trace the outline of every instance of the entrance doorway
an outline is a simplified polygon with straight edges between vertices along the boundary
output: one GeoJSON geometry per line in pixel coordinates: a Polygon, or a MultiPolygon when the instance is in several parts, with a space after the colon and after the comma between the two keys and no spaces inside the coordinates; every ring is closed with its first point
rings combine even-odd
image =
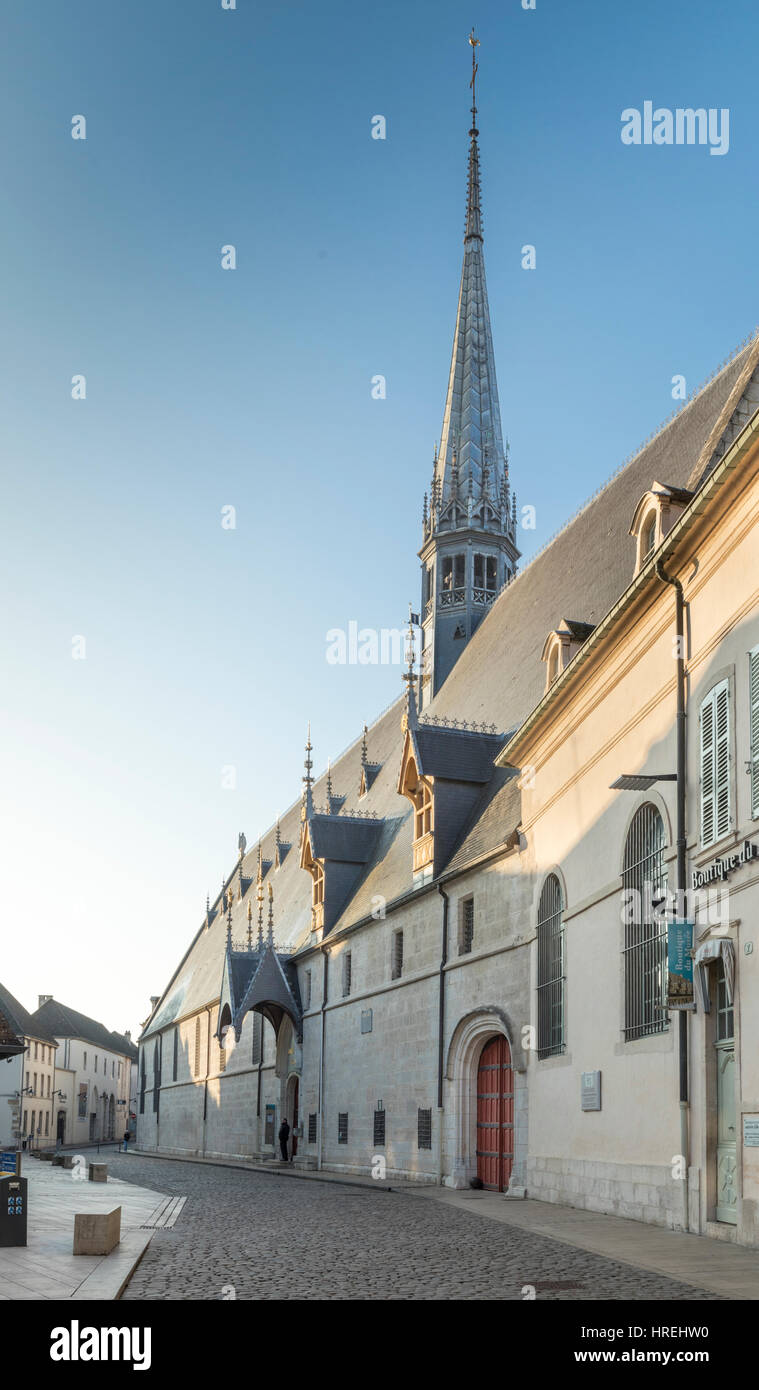
{"type": "Polygon", "coordinates": [[[58,1142],[63,1143],[65,1136],[65,1110],[59,1110],[57,1115],[56,1138],[58,1142]]]}
{"type": "Polygon", "coordinates": [[[297,1154],[298,1140],[295,1132],[299,1122],[299,1077],[290,1077],[288,1084],[288,1102],[287,1106],[288,1118],[291,1128],[291,1158],[295,1158],[297,1154]]]}
{"type": "Polygon", "coordinates": [[[723,960],[718,963],[715,1055],[717,1108],[716,1179],[716,1220],[734,1225],[737,1221],[737,1131],[735,1085],[734,1012],[728,997],[723,960]]]}
{"type": "Polygon", "coordinates": [[[477,1174],[486,1189],[502,1192],[508,1188],[513,1161],[513,1120],[514,1090],[511,1051],[508,1039],[501,1034],[486,1042],[481,1053],[477,1075],[477,1174]]]}

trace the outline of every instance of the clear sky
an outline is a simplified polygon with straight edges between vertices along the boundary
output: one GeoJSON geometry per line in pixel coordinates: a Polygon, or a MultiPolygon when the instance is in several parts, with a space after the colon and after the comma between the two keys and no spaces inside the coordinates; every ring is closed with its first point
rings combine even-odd
{"type": "Polygon", "coordinates": [[[311,718],[316,771],[402,690],[397,667],[328,665],[325,634],[334,627],[399,627],[417,594],[421,503],[442,418],[462,251],[472,22],[480,35],[478,94],[486,257],[502,415],[519,503],[536,506],[538,527],[520,540],[528,558],[671,412],[673,375],[694,391],[759,320],[756,235],[757,171],[756,0],[535,1],[385,0],[236,0],[131,0],[131,4],[41,0],[5,8],[1,67],[3,216],[0,220],[3,652],[2,698],[2,981],[29,1008],[47,992],[119,1029],[136,1029],[170,976],[235,856],[240,829],[251,843],[299,795],[306,722],[311,718]],[[703,146],[624,146],[620,113],[649,99],[658,107],[730,108],[730,148],[722,157],[703,146]],[[236,247],[237,269],[221,269],[221,247],[236,247]],[[371,139],[372,116],[386,117],[386,140],[371,139]],[[86,400],[72,400],[72,377],[86,376],[86,400]],[[536,246],[536,270],[522,269],[521,248],[536,246]],[[86,116],[86,141],[70,138],[76,115],[86,116]],[[386,377],[386,400],[372,399],[371,379],[386,377]],[[222,787],[222,768],[236,767],[236,789],[222,787]],[[235,507],[236,528],[222,527],[222,508],[235,507]]]}

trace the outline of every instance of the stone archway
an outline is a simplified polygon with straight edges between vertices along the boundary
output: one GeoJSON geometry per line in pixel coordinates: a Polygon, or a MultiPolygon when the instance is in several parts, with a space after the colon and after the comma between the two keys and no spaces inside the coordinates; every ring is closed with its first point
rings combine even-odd
{"type": "Polygon", "coordinates": [[[446,1172],[443,1180],[445,1185],[460,1188],[468,1186],[471,1179],[477,1176],[477,1082],[479,1062],[484,1048],[494,1038],[504,1036],[509,1043],[514,1070],[514,1151],[509,1190],[523,1186],[527,1146],[527,1110],[526,1061],[512,1024],[503,1010],[494,1005],[473,1012],[460,1020],[454,1031],[449,1045],[446,1072],[447,1089],[446,1104],[446,1172]]]}

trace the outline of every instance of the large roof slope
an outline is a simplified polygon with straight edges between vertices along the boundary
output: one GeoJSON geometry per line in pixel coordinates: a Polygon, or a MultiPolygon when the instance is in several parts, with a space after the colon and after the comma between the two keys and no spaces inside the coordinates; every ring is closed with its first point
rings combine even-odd
{"type": "Polygon", "coordinates": [[[50,998],[30,1017],[33,1024],[45,1027],[50,1035],[56,1038],[67,1037],[80,1039],[112,1052],[131,1057],[136,1056],[136,1048],[125,1036],[108,1030],[104,1025],[50,998]]]}
{"type": "MultiPolygon", "coordinates": [[[[517,728],[541,699],[546,678],[541,654],[546,635],[567,612],[575,620],[597,625],[633,578],[634,544],[628,533],[635,505],[656,479],[680,487],[693,486],[703,476],[759,361],[759,340],[753,339],[614,476],[499,596],[426,713],[439,718],[484,722],[505,733],[517,728]]],[[[368,729],[368,760],[381,766],[366,795],[358,800],[361,766],[360,737],[332,766],[333,796],[345,798],[342,809],[347,816],[358,809],[384,818],[385,823],[374,853],[332,934],[372,915],[380,895],[388,904],[412,890],[412,830],[410,805],[396,793],[401,750],[401,698],[368,729]]],[[[208,926],[202,924],[146,1027],[143,1037],[219,998],[227,931],[225,913],[216,910],[208,926]]],[[[281,820],[280,839],[290,847],[279,868],[275,868],[275,829],[262,838],[262,859],[270,863],[265,880],[273,885],[276,941],[303,945],[310,931],[311,879],[299,866],[300,804],[297,800],[281,820]]],[[[516,783],[500,773],[486,786],[453,851],[450,867],[460,869],[504,842],[514,828],[520,810],[516,783]]],[[[255,843],[232,868],[227,882],[235,888],[232,918],[233,941],[246,940],[248,903],[252,901],[255,930],[257,851],[255,843]],[[237,897],[241,868],[244,894],[237,897]]],[[[325,775],[314,785],[313,800],[317,807],[327,802],[325,775]]]]}
{"type": "Polygon", "coordinates": [[[19,1037],[27,1037],[52,1043],[56,1041],[54,1034],[23,1007],[20,1002],[0,983],[0,1011],[7,1021],[10,1028],[19,1037]]]}

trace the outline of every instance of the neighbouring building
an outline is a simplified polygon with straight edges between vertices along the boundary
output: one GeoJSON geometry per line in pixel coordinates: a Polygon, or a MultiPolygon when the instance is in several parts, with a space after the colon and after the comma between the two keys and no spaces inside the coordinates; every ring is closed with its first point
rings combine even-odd
{"type": "Polygon", "coordinates": [[[129,1035],[112,1032],[100,1023],[60,1003],[50,995],[39,997],[39,1007],[31,1017],[33,1026],[46,1030],[57,1045],[57,1062],[53,1089],[57,1094],[54,1110],[54,1125],[50,1130],[53,1144],[58,1140],[68,1146],[103,1140],[120,1139],[128,1126],[132,1088],[132,1070],[136,1066],[137,1050],[129,1035]]]}
{"type": "Polygon", "coordinates": [[[543,551],[519,572],[519,519],[502,438],[484,268],[478,136],[473,105],[463,267],[442,435],[422,527],[421,670],[416,676],[411,648],[404,696],[357,737],[327,773],[315,780],[309,734],[301,799],[251,849],[241,835],[237,857],[143,1029],[139,1049],[137,1135],[142,1150],[185,1155],[274,1158],[281,1117],[293,1123],[292,1157],[297,1164],[509,1191],[759,1244],[759,1131],[753,824],[759,812],[759,547],[756,542],[759,339],[753,338],[599,490],[543,551]],[[665,1007],[667,889],[675,885],[675,863],[691,884],[727,878],[731,905],[717,929],[698,904],[695,968],[701,992],[685,1027],[665,1007]],[[631,924],[623,919],[624,903],[636,892],[645,906],[631,924]],[[684,787],[685,833],[677,846],[677,788],[684,787]],[[678,588],[681,584],[683,635],[674,645],[678,588]],[[687,1073],[676,1040],[683,1028],[687,1073]]]}
{"type": "Polygon", "coordinates": [[[46,1025],[32,1015],[0,984],[0,1059],[6,1059],[1,1074],[4,1082],[0,1096],[0,1146],[19,1147],[46,1148],[55,1142],[54,1116],[56,1101],[55,1065],[57,1041],[46,1025]]]}

